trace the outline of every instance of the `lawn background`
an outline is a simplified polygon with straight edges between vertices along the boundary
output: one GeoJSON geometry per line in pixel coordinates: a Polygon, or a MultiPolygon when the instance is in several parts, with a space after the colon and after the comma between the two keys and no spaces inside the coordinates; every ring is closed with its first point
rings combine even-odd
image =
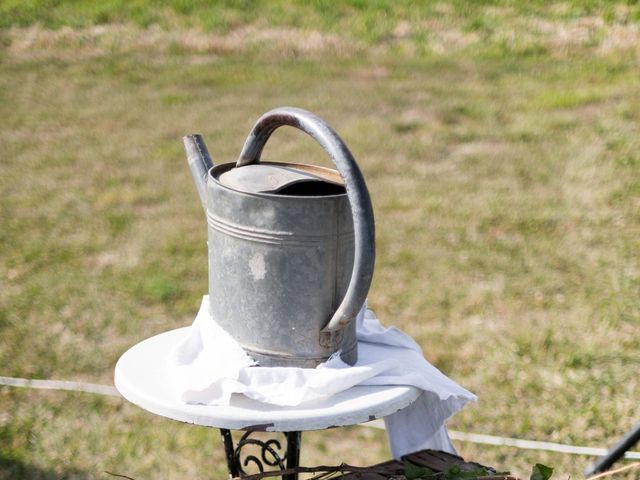
{"type": "MultiPolygon", "coordinates": [[[[590,446],[606,446],[640,420],[640,261],[640,6],[635,2],[409,2],[374,1],[256,2],[169,2],[1,1],[0,15],[0,375],[111,383],[115,361],[127,348],[148,336],[191,323],[206,288],[206,225],[182,150],[181,135],[202,132],[216,163],[235,159],[255,119],[270,108],[287,104],[312,110],[327,120],[349,145],[365,174],[376,212],[378,257],[370,304],[384,323],[402,328],[418,341],[430,361],[481,399],[451,420],[451,429],[590,446]]],[[[104,470],[141,478],[226,478],[217,432],[158,418],[116,398],[0,387],[0,478],[110,478],[104,470]]],[[[302,463],[373,463],[388,458],[384,432],[355,427],[304,434],[302,463]]],[[[590,458],[458,443],[462,456],[525,476],[536,461],[555,466],[559,478],[578,477],[590,458]]],[[[320,148],[299,132],[282,128],[267,145],[265,158],[329,165],[320,148]]]]}

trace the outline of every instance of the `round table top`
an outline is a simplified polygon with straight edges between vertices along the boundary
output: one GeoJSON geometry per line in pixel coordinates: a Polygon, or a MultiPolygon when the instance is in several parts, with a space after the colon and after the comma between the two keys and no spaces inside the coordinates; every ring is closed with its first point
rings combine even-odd
{"type": "Polygon", "coordinates": [[[234,394],[229,405],[219,406],[187,404],[180,400],[177,393],[171,388],[166,371],[167,358],[172,348],[187,334],[189,326],[160,334],[136,344],[121,356],[115,368],[115,386],[126,399],[152,413],[183,422],[204,426],[238,430],[291,431],[316,430],[362,423],[387,416],[404,408],[414,402],[421,393],[419,389],[409,386],[356,386],[327,398],[293,407],[284,407],[259,402],[238,394],[234,394]]]}

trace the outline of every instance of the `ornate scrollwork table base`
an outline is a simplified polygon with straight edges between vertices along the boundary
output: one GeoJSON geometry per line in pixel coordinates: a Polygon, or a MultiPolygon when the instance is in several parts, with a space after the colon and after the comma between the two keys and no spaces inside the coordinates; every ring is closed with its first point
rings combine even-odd
{"type": "MultiPolygon", "coordinates": [[[[225,451],[228,470],[230,478],[239,477],[248,473],[244,470],[251,465],[263,473],[266,467],[275,467],[280,470],[292,469],[299,466],[301,432],[283,432],[286,440],[286,448],[283,455],[281,442],[275,438],[266,440],[250,438],[253,431],[246,431],[234,446],[231,430],[225,429],[220,429],[225,451]],[[243,448],[249,445],[258,446],[260,450],[259,457],[255,454],[247,454],[243,456],[243,448]]],[[[281,476],[284,480],[296,480],[298,476],[294,473],[281,476]]]]}

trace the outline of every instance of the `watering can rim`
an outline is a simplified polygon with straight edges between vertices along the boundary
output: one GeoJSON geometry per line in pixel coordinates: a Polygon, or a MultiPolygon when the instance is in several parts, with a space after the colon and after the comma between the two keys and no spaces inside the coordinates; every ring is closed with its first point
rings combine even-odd
{"type": "MultiPolygon", "coordinates": [[[[249,196],[265,198],[289,199],[299,201],[303,200],[316,201],[319,199],[333,199],[347,196],[346,190],[342,193],[317,195],[284,195],[278,192],[254,192],[238,189],[225,184],[220,181],[219,176],[234,168],[245,168],[243,167],[238,167],[235,161],[216,165],[210,168],[207,172],[207,179],[211,179],[217,186],[231,191],[235,193],[249,196]]],[[[322,170],[327,173],[340,179],[339,183],[326,178],[325,181],[346,188],[345,183],[337,169],[315,165],[289,162],[281,162],[261,161],[259,165],[271,165],[291,167],[301,167],[300,170],[322,170]]]]}

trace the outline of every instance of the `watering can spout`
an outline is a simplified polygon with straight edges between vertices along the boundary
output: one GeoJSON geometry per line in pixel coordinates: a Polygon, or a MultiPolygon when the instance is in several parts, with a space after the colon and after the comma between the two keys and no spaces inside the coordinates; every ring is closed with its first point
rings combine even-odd
{"type": "Polygon", "coordinates": [[[183,137],[183,142],[192,176],[198,192],[203,209],[206,211],[207,200],[206,195],[206,181],[209,170],[214,166],[204,141],[200,134],[194,134],[183,137]]]}

